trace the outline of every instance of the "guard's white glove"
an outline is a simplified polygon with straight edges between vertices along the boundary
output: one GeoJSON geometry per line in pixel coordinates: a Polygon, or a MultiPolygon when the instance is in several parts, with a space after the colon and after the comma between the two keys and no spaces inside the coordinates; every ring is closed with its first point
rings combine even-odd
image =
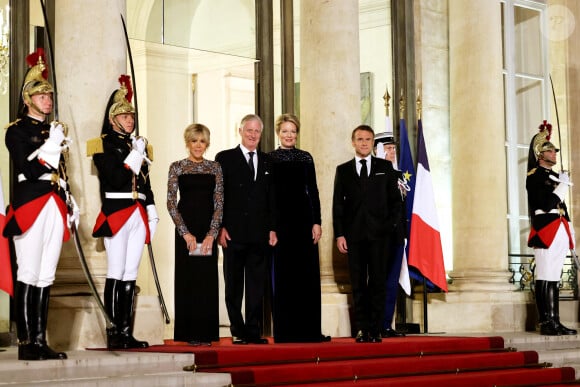
{"type": "Polygon", "coordinates": [[[67,219],[68,227],[70,228],[73,223],[78,227],[79,222],[80,218],[80,209],[76,202],[76,201],[72,195],[69,195],[69,206],[71,207],[70,211],[67,215],[67,219]]]}
{"type": "Polygon", "coordinates": [[[142,155],[146,154],[145,153],[146,147],[147,145],[145,139],[141,137],[132,137],[132,149],[137,151],[138,152],[142,155]]]}
{"type": "Polygon", "coordinates": [[[49,135],[47,141],[51,141],[60,146],[65,139],[64,130],[61,123],[60,123],[53,121],[50,126],[49,135]]]}
{"type": "Polygon", "coordinates": [[[376,146],[376,157],[381,159],[385,159],[386,154],[383,143],[379,142],[376,146]]]}
{"type": "Polygon", "coordinates": [[[49,136],[43,145],[39,148],[36,156],[46,164],[57,170],[60,158],[62,150],[66,148],[66,146],[63,147],[62,144],[65,139],[63,128],[60,123],[52,122],[50,127],[49,136]]]}
{"type": "Polygon", "coordinates": [[[147,205],[146,209],[147,211],[149,228],[150,232],[150,238],[152,239],[155,233],[159,219],[156,209],[155,205],[151,204],[152,205],[147,205]]]}
{"type": "Polygon", "coordinates": [[[133,149],[125,159],[124,161],[125,165],[129,167],[135,175],[138,175],[140,171],[143,161],[144,157],[143,154],[138,151],[134,149],[133,149]]]}
{"type": "Polygon", "coordinates": [[[571,185],[569,176],[567,172],[561,172],[558,177],[559,181],[566,184],[571,185]]]}
{"type": "Polygon", "coordinates": [[[558,177],[559,183],[556,187],[553,192],[555,194],[559,197],[561,201],[564,201],[565,197],[566,194],[570,185],[571,185],[569,177],[567,173],[565,172],[561,172],[558,177]]]}
{"type": "Polygon", "coordinates": [[[565,183],[561,183],[554,189],[553,193],[557,195],[560,199],[560,201],[564,201],[566,194],[568,191],[569,186],[565,183]]]}

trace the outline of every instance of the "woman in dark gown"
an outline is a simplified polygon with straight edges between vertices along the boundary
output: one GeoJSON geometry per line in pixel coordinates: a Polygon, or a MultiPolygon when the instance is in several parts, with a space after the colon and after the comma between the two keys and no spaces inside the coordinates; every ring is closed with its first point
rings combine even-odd
{"type": "Polygon", "coordinates": [[[167,206],[175,226],[175,278],[174,282],[175,298],[174,340],[188,342],[193,345],[210,345],[211,341],[219,340],[218,268],[217,263],[218,251],[216,239],[221,222],[223,210],[223,176],[219,163],[204,159],[203,155],[210,142],[210,131],[202,124],[192,124],[185,129],[184,138],[190,157],[172,163],[169,170],[168,181],[167,206]]]}
{"type": "Polygon", "coordinates": [[[274,338],[275,342],[312,342],[329,341],[330,337],[321,335],[321,295],[319,257],[317,244],[321,236],[321,220],[320,205],[313,157],[307,152],[295,148],[300,126],[298,118],[290,114],[283,114],[276,120],[276,132],[280,140],[280,147],[271,152],[276,200],[277,231],[278,241],[274,251],[273,268],[273,304],[274,338]]]}

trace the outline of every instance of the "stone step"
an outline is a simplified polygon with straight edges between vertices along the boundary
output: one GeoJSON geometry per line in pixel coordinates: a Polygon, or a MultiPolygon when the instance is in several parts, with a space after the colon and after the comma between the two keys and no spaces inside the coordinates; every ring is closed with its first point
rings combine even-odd
{"type": "Polygon", "coordinates": [[[571,367],[575,369],[576,373],[576,378],[580,377],[580,335],[556,336],[545,336],[541,335],[537,332],[516,332],[514,333],[500,333],[496,335],[503,336],[505,347],[511,347],[515,348],[519,351],[530,350],[537,351],[539,358],[539,362],[546,362],[551,363],[553,367],[571,367]]]}
{"type": "Polygon", "coordinates": [[[45,386],[70,385],[88,387],[101,386],[224,386],[231,383],[231,378],[229,374],[192,373],[183,371],[183,366],[193,363],[194,359],[194,354],[178,354],[102,351],[68,351],[68,360],[32,361],[17,361],[17,347],[11,347],[0,353],[0,385],[37,385],[45,386]]]}

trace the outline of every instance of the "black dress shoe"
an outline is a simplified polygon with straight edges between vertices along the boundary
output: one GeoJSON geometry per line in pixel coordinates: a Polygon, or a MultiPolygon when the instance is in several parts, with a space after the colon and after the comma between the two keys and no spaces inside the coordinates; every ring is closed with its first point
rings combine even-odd
{"type": "Polygon", "coordinates": [[[376,334],[378,335],[370,335],[368,341],[368,342],[373,343],[381,343],[382,341],[381,335],[376,334]]]}
{"type": "Polygon", "coordinates": [[[577,330],[568,328],[558,322],[557,327],[558,332],[562,335],[575,335],[577,334],[577,330]]]}
{"type": "Polygon", "coordinates": [[[232,339],[232,343],[236,345],[244,345],[249,344],[247,343],[249,342],[242,338],[233,336],[232,339]]]}
{"type": "Polygon", "coordinates": [[[208,347],[212,345],[211,342],[207,342],[195,340],[192,340],[188,342],[189,345],[194,346],[208,346],[208,347]]]}
{"type": "Polygon", "coordinates": [[[355,338],[355,342],[360,343],[364,343],[368,342],[369,338],[367,333],[361,330],[359,330],[355,338]]]}
{"type": "Polygon", "coordinates": [[[268,340],[266,338],[258,337],[259,338],[255,338],[247,339],[247,342],[251,344],[268,344],[268,340]]]}
{"type": "Polygon", "coordinates": [[[388,329],[384,329],[381,333],[381,336],[384,338],[399,337],[404,337],[405,335],[404,333],[400,332],[397,331],[391,328],[386,328],[388,329]]]}
{"type": "Polygon", "coordinates": [[[322,335],[321,333],[321,340],[319,341],[324,342],[330,342],[331,340],[331,336],[322,335]]]}

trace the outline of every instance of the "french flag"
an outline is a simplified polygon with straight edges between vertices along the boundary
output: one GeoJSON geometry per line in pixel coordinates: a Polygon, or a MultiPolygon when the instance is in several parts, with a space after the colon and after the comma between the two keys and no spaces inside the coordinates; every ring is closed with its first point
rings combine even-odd
{"type": "Polygon", "coordinates": [[[6,219],[5,206],[3,198],[2,180],[0,175],[0,290],[4,291],[13,297],[13,283],[11,265],[9,246],[8,239],[3,236],[3,232],[5,225],[6,219]]]}
{"type": "Polygon", "coordinates": [[[418,138],[417,165],[413,205],[412,210],[409,241],[409,251],[408,264],[418,270],[428,280],[443,291],[447,292],[447,285],[438,218],[436,211],[433,188],[424,138],[421,120],[418,120],[418,138]]]}

